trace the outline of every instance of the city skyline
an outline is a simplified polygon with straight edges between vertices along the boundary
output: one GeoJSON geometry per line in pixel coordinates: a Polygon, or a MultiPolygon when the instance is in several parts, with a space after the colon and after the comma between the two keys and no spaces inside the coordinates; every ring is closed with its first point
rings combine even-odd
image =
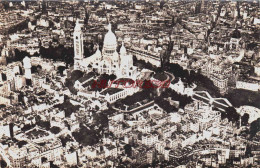
{"type": "Polygon", "coordinates": [[[260,53],[259,38],[260,31],[259,2],[209,1],[103,1],[95,0],[91,1],[24,1],[18,2],[0,1],[0,41],[0,167],[25,168],[37,167],[41,168],[138,167],[161,168],[165,167],[190,168],[258,167],[260,160],[260,103],[260,53]]]}

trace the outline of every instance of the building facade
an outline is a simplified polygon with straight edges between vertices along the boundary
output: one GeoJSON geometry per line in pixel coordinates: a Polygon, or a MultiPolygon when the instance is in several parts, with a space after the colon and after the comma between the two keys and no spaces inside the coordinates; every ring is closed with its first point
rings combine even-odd
{"type": "Polygon", "coordinates": [[[77,20],[77,22],[74,31],[74,69],[85,71],[94,71],[100,74],[113,74],[119,77],[129,77],[135,79],[137,74],[137,67],[133,66],[133,60],[132,55],[128,55],[125,47],[123,43],[120,49],[120,53],[117,52],[117,39],[115,35],[112,31],[111,24],[107,26],[108,31],[104,38],[103,48],[101,53],[98,45],[96,52],[91,56],[87,58],[84,58],[83,45],[83,37],[80,24],[77,20]]]}

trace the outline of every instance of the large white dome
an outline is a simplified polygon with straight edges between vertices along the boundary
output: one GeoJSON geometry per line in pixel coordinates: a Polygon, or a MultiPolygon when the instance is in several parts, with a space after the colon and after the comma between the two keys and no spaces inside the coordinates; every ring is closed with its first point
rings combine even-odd
{"type": "Polygon", "coordinates": [[[117,46],[117,40],[115,35],[112,31],[111,28],[111,24],[109,24],[108,27],[108,31],[105,36],[104,39],[104,49],[107,50],[116,50],[117,46]]]}

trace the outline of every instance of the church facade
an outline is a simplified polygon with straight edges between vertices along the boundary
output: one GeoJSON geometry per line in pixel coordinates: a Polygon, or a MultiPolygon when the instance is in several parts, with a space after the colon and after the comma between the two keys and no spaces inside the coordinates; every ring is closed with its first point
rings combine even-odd
{"type": "Polygon", "coordinates": [[[113,74],[120,78],[129,78],[136,79],[137,71],[137,67],[133,66],[133,59],[132,55],[127,54],[126,48],[123,43],[118,54],[117,49],[117,39],[111,28],[111,24],[107,25],[108,31],[104,38],[102,53],[98,46],[95,53],[89,57],[85,58],[84,59],[83,34],[79,22],[77,21],[74,31],[74,69],[90,72],[88,71],[94,71],[100,74],[113,74]]]}

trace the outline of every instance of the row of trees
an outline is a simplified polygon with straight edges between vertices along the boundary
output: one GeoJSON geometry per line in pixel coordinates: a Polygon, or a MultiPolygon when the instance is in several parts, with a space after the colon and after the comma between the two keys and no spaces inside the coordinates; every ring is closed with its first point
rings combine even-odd
{"type": "Polygon", "coordinates": [[[170,102],[160,97],[156,97],[158,98],[155,98],[155,103],[161,108],[168,113],[170,113],[175,111],[175,112],[179,110],[174,106],[169,103],[170,102]]]}
{"type": "Polygon", "coordinates": [[[57,47],[50,46],[49,48],[45,48],[41,46],[40,48],[40,52],[39,54],[44,58],[51,59],[55,61],[60,60],[60,61],[64,61],[66,64],[67,65],[73,65],[74,61],[74,52],[73,48],[66,48],[62,45],[60,45],[57,47]]]}
{"type": "Polygon", "coordinates": [[[168,88],[163,92],[162,92],[161,96],[162,98],[166,98],[171,97],[172,100],[179,101],[180,103],[179,107],[182,108],[183,108],[188,104],[192,102],[192,101],[191,97],[187,97],[189,96],[179,94],[175,91],[169,88],[168,88]]]}
{"type": "Polygon", "coordinates": [[[29,19],[27,19],[18,24],[11,27],[7,30],[7,34],[12,34],[18,32],[16,31],[21,31],[28,28],[28,25],[29,19]]]}
{"type": "Polygon", "coordinates": [[[197,88],[202,89],[208,91],[212,96],[216,97],[220,97],[221,95],[219,90],[218,87],[215,86],[212,80],[211,80],[207,77],[203,75],[199,72],[196,72],[192,70],[191,71],[184,69],[179,64],[167,63],[165,64],[163,68],[161,67],[157,67],[148,62],[148,63],[142,60],[137,60],[134,56],[134,62],[136,66],[145,68],[157,72],[155,73],[159,73],[163,71],[167,71],[171,73],[176,77],[174,78],[180,78],[183,80],[181,81],[187,82],[190,86],[193,82],[194,83],[199,87],[197,88]]]}
{"type": "Polygon", "coordinates": [[[124,105],[130,106],[133,105],[138,102],[141,102],[146,99],[151,100],[149,101],[153,100],[154,94],[153,96],[153,92],[148,91],[147,89],[143,89],[143,90],[134,94],[130,96],[128,96],[124,99],[122,99],[116,102],[115,105],[117,107],[124,105]]]}
{"type": "Polygon", "coordinates": [[[81,125],[80,128],[81,129],[77,132],[73,132],[72,135],[78,143],[82,144],[84,146],[91,146],[96,144],[99,140],[99,135],[95,130],[91,129],[88,128],[83,125],[81,125]]]}
{"type": "Polygon", "coordinates": [[[74,72],[73,70],[69,78],[66,78],[65,85],[69,89],[71,93],[76,95],[77,94],[77,90],[74,88],[74,84],[76,80],[81,79],[79,78],[83,77],[84,73],[82,71],[78,70],[74,70],[74,72]]]}
{"type": "Polygon", "coordinates": [[[221,112],[221,119],[223,119],[227,118],[229,122],[230,121],[234,123],[236,123],[237,126],[241,125],[240,124],[240,117],[241,117],[239,113],[237,113],[236,109],[233,107],[230,107],[226,108],[225,112],[221,112]]]}
{"type": "MultiPolygon", "coordinates": [[[[74,61],[74,51],[73,47],[67,48],[64,47],[64,45],[59,45],[58,47],[54,47],[51,45],[49,45],[49,48],[45,48],[40,44],[40,48],[39,53],[35,53],[32,55],[31,56],[39,56],[39,55],[44,58],[50,59],[56,61],[64,61],[68,67],[68,65],[73,65],[74,61]]],[[[8,57],[7,61],[10,62],[18,61],[22,61],[25,56],[30,56],[30,55],[31,54],[26,51],[21,51],[17,49],[15,49],[14,52],[14,57],[8,57]]],[[[84,51],[85,58],[93,54],[95,51],[93,50],[94,44],[90,43],[92,44],[85,44],[84,51]]],[[[55,39],[54,40],[55,42],[55,39]]]]}
{"type": "Polygon", "coordinates": [[[233,106],[238,107],[245,105],[248,105],[253,106],[257,108],[260,108],[260,94],[256,92],[240,89],[237,89],[233,90],[224,96],[232,103],[233,106]]]}
{"type": "Polygon", "coordinates": [[[194,83],[198,86],[198,89],[202,89],[208,92],[213,96],[216,97],[220,97],[221,95],[218,87],[215,86],[212,80],[207,77],[203,75],[199,72],[196,72],[193,70],[190,71],[182,68],[179,64],[168,63],[165,68],[168,72],[172,73],[175,77],[176,78],[180,78],[183,80],[181,81],[187,82],[190,86],[193,82],[194,83]]]}
{"type": "Polygon", "coordinates": [[[260,121],[260,118],[256,119],[258,120],[253,121],[250,125],[250,138],[256,137],[255,136],[260,130],[260,123],[259,125],[260,121]]]}
{"type": "Polygon", "coordinates": [[[16,62],[17,61],[21,62],[25,57],[26,56],[30,56],[30,54],[26,51],[21,51],[17,49],[14,50],[14,55],[12,55],[9,57],[7,57],[7,63],[16,62]]]}
{"type": "Polygon", "coordinates": [[[133,58],[134,65],[140,68],[143,68],[151,70],[157,72],[158,70],[158,68],[150,63],[149,62],[147,63],[143,60],[137,60],[137,59],[134,55],[133,58]]]}
{"type": "Polygon", "coordinates": [[[222,120],[226,118],[233,123],[234,123],[238,126],[236,127],[243,126],[247,126],[249,125],[249,138],[253,138],[260,130],[260,118],[259,118],[251,123],[249,124],[249,117],[250,117],[248,113],[243,113],[245,114],[241,116],[236,110],[234,107],[229,107],[224,111],[226,112],[221,112],[221,118],[222,120]]]}

